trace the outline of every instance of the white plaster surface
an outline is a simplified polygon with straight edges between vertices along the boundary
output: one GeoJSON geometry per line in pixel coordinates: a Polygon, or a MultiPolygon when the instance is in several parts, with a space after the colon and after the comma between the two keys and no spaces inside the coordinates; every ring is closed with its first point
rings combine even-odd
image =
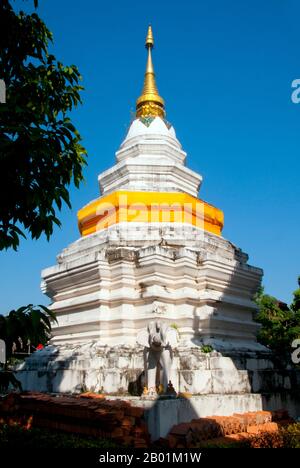
{"type": "Polygon", "coordinates": [[[117,190],[160,192],[182,192],[197,197],[203,177],[185,166],[186,153],[182,150],[181,145],[177,139],[173,127],[168,128],[167,124],[159,117],[156,117],[148,127],[139,119],[135,119],[131,124],[129,130],[125,139],[116,153],[116,164],[99,175],[98,179],[101,194],[107,195],[117,190]]]}
{"type": "MultiPolygon", "coordinates": [[[[153,320],[159,320],[178,330],[178,341],[170,371],[172,382],[176,390],[200,395],[233,394],[245,394],[250,392],[250,376],[246,370],[236,368],[232,361],[217,352],[207,355],[201,352],[201,346],[210,344],[215,351],[257,352],[265,349],[256,340],[258,325],[252,317],[256,307],[252,299],[261,282],[262,270],[248,264],[248,256],[226,239],[204,231],[201,227],[183,223],[130,223],[114,225],[73,242],[58,255],[56,265],[42,271],[42,289],[51,299],[51,309],[56,313],[58,322],[53,327],[51,346],[31,356],[19,369],[18,375],[25,389],[59,392],[79,392],[86,389],[114,394],[127,394],[130,385],[142,385],[144,367],[143,350],[137,343],[137,336],[153,320]]],[[[202,177],[185,166],[186,153],[182,149],[173,128],[157,116],[148,127],[138,119],[133,121],[126,137],[116,154],[116,165],[99,175],[100,191],[105,195],[117,190],[182,192],[197,196],[202,177]]],[[[258,373],[254,379],[257,389],[262,385],[258,373]]],[[[217,398],[213,397],[213,408],[217,408],[217,398]]]]}
{"type": "Polygon", "coordinates": [[[43,289],[52,299],[51,309],[57,313],[58,325],[53,326],[53,345],[97,340],[107,346],[123,344],[135,345],[137,333],[146,327],[150,320],[162,319],[177,326],[181,342],[212,345],[214,349],[229,349],[258,350],[264,348],[256,342],[257,324],[251,319],[256,307],[252,300],[253,293],[260,283],[262,271],[247,264],[247,256],[226,240],[192,226],[184,226],[183,231],[177,226],[166,223],[162,226],[138,223],[129,228],[125,223],[80,239],[72,244],[59,255],[57,265],[43,271],[43,289]]]}

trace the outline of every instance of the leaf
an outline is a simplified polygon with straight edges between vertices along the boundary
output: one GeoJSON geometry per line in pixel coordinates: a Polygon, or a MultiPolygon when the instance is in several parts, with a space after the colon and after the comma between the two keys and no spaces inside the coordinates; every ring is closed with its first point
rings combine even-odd
{"type": "Polygon", "coordinates": [[[50,309],[43,305],[38,305],[38,307],[42,308],[47,315],[49,315],[49,317],[56,322],[57,322],[56,314],[50,309]]]}
{"type": "MultiPolygon", "coordinates": [[[[76,186],[83,180],[83,168],[86,163],[86,151],[79,148],[80,135],[70,118],[70,110],[80,102],[82,87],[79,83],[81,78],[76,66],[63,64],[48,52],[48,42],[52,40],[52,34],[36,12],[30,15],[24,12],[17,14],[8,2],[0,2],[0,20],[12,34],[1,36],[0,66],[1,72],[9,84],[7,91],[8,100],[5,106],[0,106],[0,160],[1,164],[0,205],[0,249],[18,249],[20,238],[25,237],[27,230],[33,239],[38,239],[43,233],[50,239],[54,226],[60,223],[55,211],[50,213],[50,207],[60,210],[62,200],[71,208],[68,191],[73,179],[76,186]]],[[[33,5],[39,6],[36,0],[33,5]]]]}

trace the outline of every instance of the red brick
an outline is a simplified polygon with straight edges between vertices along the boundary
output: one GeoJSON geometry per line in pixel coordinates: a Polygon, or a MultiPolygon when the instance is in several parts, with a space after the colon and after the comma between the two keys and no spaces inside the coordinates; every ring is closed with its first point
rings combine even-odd
{"type": "Polygon", "coordinates": [[[135,417],[139,418],[143,416],[144,412],[144,409],[139,407],[129,407],[125,409],[125,415],[128,416],[135,417]]]}
{"type": "Polygon", "coordinates": [[[169,434],[167,438],[168,439],[169,447],[171,448],[175,448],[177,445],[178,440],[177,440],[176,436],[175,436],[171,434],[169,434]]]}
{"type": "Polygon", "coordinates": [[[256,414],[256,420],[257,424],[262,424],[273,421],[272,420],[272,413],[269,411],[257,411],[256,414]]]}
{"type": "Polygon", "coordinates": [[[131,426],[131,427],[135,425],[135,418],[130,417],[126,417],[122,419],[121,424],[123,426],[131,426]]]}
{"type": "Polygon", "coordinates": [[[189,432],[190,428],[190,423],[182,423],[175,426],[171,429],[170,434],[175,435],[185,435],[189,432]]]}
{"type": "Polygon", "coordinates": [[[113,438],[122,437],[123,435],[123,431],[121,427],[116,427],[111,433],[111,437],[113,438]]]}
{"type": "Polygon", "coordinates": [[[91,392],[85,392],[87,393],[80,394],[79,397],[80,398],[98,399],[105,399],[106,397],[107,396],[103,394],[99,394],[91,392]]]}
{"type": "Polygon", "coordinates": [[[134,443],[134,448],[147,448],[148,446],[147,442],[145,441],[147,440],[141,439],[135,439],[133,445],[134,443]]]}
{"type": "Polygon", "coordinates": [[[249,425],[247,428],[247,433],[254,434],[258,434],[262,432],[276,432],[278,431],[278,427],[277,423],[273,422],[270,422],[268,423],[256,425],[249,425]]]}
{"type": "Polygon", "coordinates": [[[144,428],[138,426],[134,426],[132,429],[132,432],[137,435],[140,434],[145,434],[146,430],[145,432],[144,428]]]}

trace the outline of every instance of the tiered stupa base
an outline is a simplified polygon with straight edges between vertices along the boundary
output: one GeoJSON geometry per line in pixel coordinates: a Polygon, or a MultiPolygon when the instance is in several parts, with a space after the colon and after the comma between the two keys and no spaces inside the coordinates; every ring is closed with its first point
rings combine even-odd
{"type": "Polygon", "coordinates": [[[261,270],[247,265],[247,256],[225,239],[191,226],[161,225],[139,224],[134,230],[123,223],[80,239],[72,244],[59,255],[58,265],[43,271],[44,289],[54,300],[52,308],[57,313],[58,323],[53,329],[52,345],[33,354],[21,367],[18,374],[24,389],[51,392],[75,393],[90,391],[121,396],[140,396],[145,385],[144,368],[144,350],[136,341],[138,332],[154,320],[166,322],[178,331],[179,344],[173,351],[171,381],[177,393],[192,397],[187,404],[182,400],[156,401],[139,398],[143,405],[153,406],[153,411],[170,411],[176,407],[179,422],[186,419],[184,407],[191,403],[198,416],[229,415],[238,412],[259,410],[266,407],[266,400],[261,394],[268,393],[271,407],[288,406],[281,399],[281,394],[289,399],[290,415],[298,413],[288,395],[299,377],[291,371],[278,370],[268,351],[255,340],[258,325],[251,319],[255,307],[251,298],[260,281],[261,270]]]}
{"type": "Polygon", "coordinates": [[[129,346],[110,347],[102,346],[97,343],[88,343],[83,345],[51,346],[33,354],[19,370],[18,375],[24,390],[39,391],[53,393],[79,393],[88,391],[105,394],[107,398],[129,399],[133,405],[145,408],[148,427],[153,440],[166,436],[174,425],[207,416],[229,416],[235,413],[286,408],[292,417],[298,417],[300,408],[299,396],[291,390],[300,386],[300,372],[275,368],[276,363],[269,353],[256,352],[238,353],[225,357],[216,352],[204,353],[196,346],[188,348],[179,347],[175,350],[171,378],[177,393],[177,398],[161,395],[156,399],[141,396],[145,382],[143,349],[129,346]]]}

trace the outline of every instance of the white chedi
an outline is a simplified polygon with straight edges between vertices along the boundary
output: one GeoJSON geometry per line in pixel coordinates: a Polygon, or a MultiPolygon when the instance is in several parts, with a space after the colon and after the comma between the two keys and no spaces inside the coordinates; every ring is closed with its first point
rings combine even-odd
{"type": "Polygon", "coordinates": [[[147,125],[140,119],[135,119],[132,123],[125,139],[116,153],[116,164],[98,176],[99,185],[101,194],[105,196],[118,190],[158,192],[176,192],[187,193],[193,196],[197,197],[203,177],[185,166],[186,154],[182,149],[180,142],[177,140],[174,128],[168,126],[164,120],[159,117],[154,117],[147,125]]]}

